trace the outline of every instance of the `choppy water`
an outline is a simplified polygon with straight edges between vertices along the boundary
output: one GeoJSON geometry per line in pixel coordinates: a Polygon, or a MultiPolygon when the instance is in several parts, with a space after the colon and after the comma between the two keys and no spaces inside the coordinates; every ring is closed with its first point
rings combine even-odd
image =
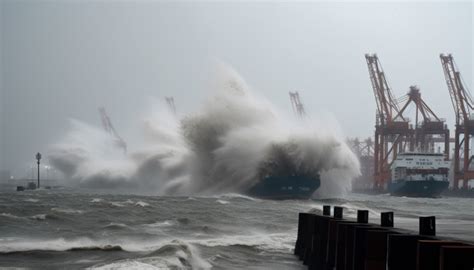
{"type": "Polygon", "coordinates": [[[310,210],[314,208],[321,209],[323,204],[343,205],[347,216],[354,217],[357,209],[369,209],[371,221],[378,222],[380,211],[395,211],[396,227],[417,229],[417,216],[422,215],[437,215],[437,234],[474,241],[474,200],[462,198],[420,199],[391,197],[387,195],[349,195],[344,199],[317,201],[266,201],[233,194],[210,197],[164,197],[129,195],[111,195],[69,190],[40,190],[23,192],[0,192],[0,267],[18,267],[52,269],[96,268],[103,269],[211,269],[304,269],[292,254],[296,233],[298,212],[310,210]]]}

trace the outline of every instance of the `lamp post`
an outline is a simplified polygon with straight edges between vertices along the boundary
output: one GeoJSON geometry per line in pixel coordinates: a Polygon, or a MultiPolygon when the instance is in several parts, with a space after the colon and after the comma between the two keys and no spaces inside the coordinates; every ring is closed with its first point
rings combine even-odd
{"type": "Polygon", "coordinates": [[[37,186],[39,190],[40,186],[40,166],[41,154],[39,152],[36,154],[37,166],[38,166],[37,169],[37,180],[38,184],[37,186]]]}

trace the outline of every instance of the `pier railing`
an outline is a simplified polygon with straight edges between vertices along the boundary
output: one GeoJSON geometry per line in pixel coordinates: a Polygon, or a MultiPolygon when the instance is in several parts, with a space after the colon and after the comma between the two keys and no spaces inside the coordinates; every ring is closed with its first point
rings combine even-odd
{"type": "Polygon", "coordinates": [[[343,219],[343,208],[335,206],[331,217],[331,206],[325,205],[322,213],[299,213],[298,232],[294,253],[311,270],[315,269],[360,270],[474,270],[474,247],[473,243],[460,240],[450,239],[436,236],[436,221],[435,216],[419,217],[419,233],[412,231],[394,228],[394,212],[381,212],[380,225],[369,223],[369,212],[365,210],[358,210],[356,220],[343,219]]]}

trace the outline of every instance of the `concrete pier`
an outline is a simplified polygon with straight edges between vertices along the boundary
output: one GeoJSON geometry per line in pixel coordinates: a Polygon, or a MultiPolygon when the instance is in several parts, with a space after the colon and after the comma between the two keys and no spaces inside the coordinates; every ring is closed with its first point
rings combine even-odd
{"type": "Polygon", "coordinates": [[[394,212],[381,213],[380,224],[369,223],[369,212],[365,210],[358,210],[356,220],[343,219],[344,208],[337,206],[333,208],[333,216],[330,216],[332,207],[325,205],[321,214],[309,213],[299,213],[298,232],[295,248],[295,253],[309,269],[366,270],[429,270],[474,269],[474,243],[453,239],[448,239],[436,236],[436,220],[434,216],[424,217],[419,217],[419,233],[394,228],[394,212]]]}

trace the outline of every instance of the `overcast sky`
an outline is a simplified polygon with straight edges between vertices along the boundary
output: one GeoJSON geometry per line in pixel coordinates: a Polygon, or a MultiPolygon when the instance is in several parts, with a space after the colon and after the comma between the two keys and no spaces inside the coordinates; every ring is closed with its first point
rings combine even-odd
{"type": "Polygon", "coordinates": [[[116,127],[125,138],[134,134],[131,129],[150,97],[175,96],[179,112],[193,111],[205,97],[215,60],[222,60],[235,68],[249,84],[279,107],[290,109],[288,91],[299,91],[308,112],[334,114],[346,135],[364,137],[373,135],[375,103],[364,56],[368,52],[378,54],[395,95],[400,96],[407,92],[410,85],[415,84],[421,88],[423,98],[439,116],[448,119],[449,128],[453,128],[453,113],[439,58],[441,52],[452,52],[468,87],[472,90],[473,35],[472,2],[446,3],[439,2],[409,3],[357,3],[278,3],[274,2],[248,3],[121,1],[0,1],[1,56],[0,137],[0,167],[20,174],[38,151],[46,151],[47,146],[62,136],[69,126],[68,119],[75,118],[100,126],[97,107],[103,105],[107,107],[116,127]]]}

